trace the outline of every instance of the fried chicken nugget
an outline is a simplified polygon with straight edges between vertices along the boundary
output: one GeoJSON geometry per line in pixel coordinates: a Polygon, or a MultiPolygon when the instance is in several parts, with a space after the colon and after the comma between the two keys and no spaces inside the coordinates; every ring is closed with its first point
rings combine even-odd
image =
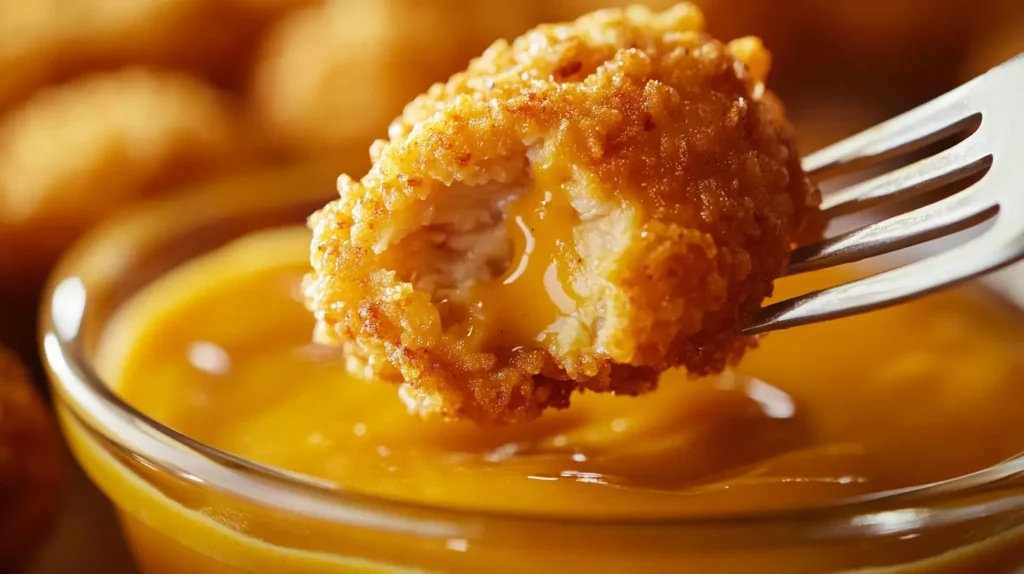
{"type": "Polygon", "coordinates": [[[373,140],[384,135],[397,110],[440,78],[463,68],[470,57],[480,53],[496,37],[517,35],[535,23],[528,2],[502,4],[456,0],[379,0],[371,3],[360,0],[338,0],[294,12],[268,34],[255,70],[251,94],[254,110],[268,131],[290,152],[351,159],[365,169],[365,149],[373,140]]]}
{"type": "Polygon", "coordinates": [[[244,163],[250,148],[246,124],[234,109],[231,99],[198,80],[184,74],[129,69],[92,76],[46,90],[0,119],[0,231],[0,278],[34,273],[47,267],[75,236],[123,204],[180,183],[234,169],[244,163]]]}
{"type": "Polygon", "coordinates": [[[44,404],[31,385],[26,371],[13,354],[0,346],[0,571],[13,571],[40,538],[53,517],[59,493],[61,473],[61,458],[55,426],[44,404]]]}
{"type": "Polygon", "coordinates": [[[737,324],[756,310],[786,266],[792,241],[811,229],[820,195],[803,174],[782,109],[762,87],[770,58],[757,39],[747,38],[726,45],[704,34],[702,13],[693,5],[682,4],[660,14],[641,7],[598,11],[567,24],[539,26],[510,44],[499,40],[463,72],[416,99],[390,128],[390,140],[374,144],[374,168],[360,181],[339,177],[340,197],[311,217],[313,274],[307,284],[307,298],[317,320],[316,339],[346,349],[351,369],[366,376],[405,381],[400,393],[412,409],[490,424],[537,417],[545,408],[566,408],[574,390],[636,394],[652,390],[662,370],[683,365],[695,376],[720,371],[754,342],[733,333],[737,324]]]}

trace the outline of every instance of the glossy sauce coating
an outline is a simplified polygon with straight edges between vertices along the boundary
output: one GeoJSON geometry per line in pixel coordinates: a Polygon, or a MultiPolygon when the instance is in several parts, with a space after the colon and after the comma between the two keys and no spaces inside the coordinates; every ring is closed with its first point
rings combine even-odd
{"type": "Polygon", "coordinates": [[[558,332],[557,321],[566,319],[575,312],[580,298],[577,289],[585,290],[586,286],[572,280],[582,263],[574,247],[574,230],[579,223],[579,215],[572,206],[567,191],[563,189],[565,169],[550,165],[535,165],[529,191],[521,197],[511,199],[506,211],[505,232],[512,242],[512,264],[502,276],[472,286],[471,305],[478,305],[485,322],[501,325],[492,336],[496,339],[487,343],[490,348],[499,350],[507,358],[515,347],[541,343],[558,332]]]}
{"type": "MultiPolygon", "coordinates": [[[[635,398],[585,394],[571,408],[528,423],[492,428],[411,417],[394,398],[394,386],[350,378],[337,351],[308,343],[312,321],[299,299],[308,235],[299,229],[252,237],[171,275],[126,308],[107,336],[105,363],[121,394],[146,413],[200,440],[254,460],[325,479],[356,491],[438,505],[534,514],[641,517],[729,514],[829,504],[848,497],[940,481],[982,469],[1018,453],[1024,443],[1022,388],[1024,331],[1014,313],[961,291],[943,294],[878,313],[770,335],[734,373],[692,382],[669,373],[656,393],[635,398]]],[[[783,283],[783,290],[803,290],[845,278],[836,272],[783,283]]]]}

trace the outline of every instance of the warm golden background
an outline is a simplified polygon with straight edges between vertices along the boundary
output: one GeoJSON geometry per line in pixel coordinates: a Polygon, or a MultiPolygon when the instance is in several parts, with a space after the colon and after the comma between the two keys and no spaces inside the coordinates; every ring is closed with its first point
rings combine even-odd
{"type": "MultiPolygon", "coordinates": [[[[462,67],[496,38],[510,38],[539,22],[572,18],[588,10],[628,3],[614,0],[223,0],[0,0],[0,344],[14,348],[40,380],[33,328],[41,282],[61,251],[83,231],[136,201],[267,164],[316,157],[342,170],[359,171],[368,166],[367,148],[411,97],[462,67]]],[[[775,57],[769,84],[786,102],[805,151],[810,151],[930,98],[1024,50],[1024,0],[696,0],[705,10],[710,31],[724,40],[751,34],[762,36],[775,57]]],[[[651,7],[668,7],[673,0],[648,0],[651,7]]]]}

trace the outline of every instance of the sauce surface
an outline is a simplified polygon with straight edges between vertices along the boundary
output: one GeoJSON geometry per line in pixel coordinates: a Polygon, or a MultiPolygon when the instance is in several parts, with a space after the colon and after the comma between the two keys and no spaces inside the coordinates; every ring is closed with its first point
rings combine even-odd
{"type": "MultiPolygon", "coordinates": [[[[308,267],[308,233],[301,229],[283,229],[250,236],[173,272],[126,305],[112,323],[101,346],[99,367],[124,398],[155,419],[209,444],[262,463],[328,480],[348,489],[392,498],[446,506],[537,514],[640,517],[745,513],[834,503],[844,498],[951,479],[1005,460],[1024,449],[1024,323],[1014,311],[966,291],[953,291],[881,312],[773,334],[732,373],[692,382],[679,373],[666,374],[658,391],[638,398],[580,394],[569,410],[549,413],[531,423],[492,428],[409,417],[393,385],[350,378],[337,351],[309,343],[313,320],[301,302],[301,280],[308,267]]],[[[838,271],[783,281],[780,295],[849,279],[838,271]]]]}

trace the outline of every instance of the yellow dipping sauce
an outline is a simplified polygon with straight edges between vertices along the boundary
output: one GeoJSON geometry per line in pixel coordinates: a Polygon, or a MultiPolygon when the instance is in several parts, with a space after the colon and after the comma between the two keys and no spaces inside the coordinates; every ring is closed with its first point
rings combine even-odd
{"type": "MultiPolygon", "coordinates": [[[[951,479],[995,464],[1024,451],[1024,322],[1014,310],[966,291],[950,292],[884,311],[769,335],[735,372],[695,382],[676,372],[664,375],[659,391],[637,398],[587,394],[576,397],[570,410],[548,413],[534,422],[496,429],[409,417],[394,385],[350,378],[337,351],[309,343],[314,320],[302,304],[301,280],[308,267],[308,231],[288,228],[251,235],[168,274],[125,305],[108,327],[99,350],[101,372],[120,395],[147,415],[200,441],[261,463],[326,480],[348,490],[404,501],[480,511],[568,517],[670,518],[741,514],[833,504],[846,498],[951,479]]],[[[572,571],[574,562],[534,556],[528,546],[512,554],[520,571],[572,571]]],[[[135,517],[125,521],[138,555],[171,556],[135,517]]],[[[783,281],[780,294],[820,287],[848,277],[832,271],[783,281]]],[[[814,561],[759,568],[755,560],[742,572],[818,572],[814,561]]],[[[324,572],[283,554],[270,572],[324,572]]],[[[986,565],[1024,566],[1024,548],[1009,550],[986,565]]],[[[481,552],[459,568],[480,573],[500,557],[481,552]]],[[[653,556],[643,571],[678,571],[679,563],[653,556]]],[[[857,566],[855,552],[845,561],[819,563],[857,566]]],[[[201,571],[235,572],[209,563],[201,571]]],[[[917,555],[930,556],[940,551],[920,549],[917,555]]]]}

